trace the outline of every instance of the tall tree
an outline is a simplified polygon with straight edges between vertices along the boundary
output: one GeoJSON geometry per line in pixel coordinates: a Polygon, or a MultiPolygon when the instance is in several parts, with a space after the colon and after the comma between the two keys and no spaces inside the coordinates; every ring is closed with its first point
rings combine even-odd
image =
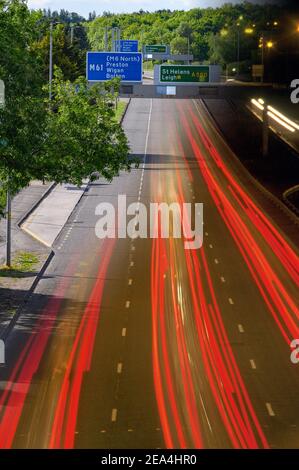
{"type": "MultiPolygon", "coordinates": [[[[114,118],[114,111],[110,104],[116,99],[111,89],[117,90],[118,81],[89,88],[84,77],[78,78],[73,82],[64,79],[64,73],[58,70],[53,85],[53,100],[50,105],[47,99],[48,91],[44,75],[45,66],[43,57],[36,45],[40,35],[41,15],[30,11],[22,0],[0,0],[0,40],[4,50],[0,57],[0,77],[4,80],[6,87],[6,107],[0,110],[0,180],[4,188],[9,185],[10,190],[14,192],[25,186],[33,179],[42,179],[60,182],[69,181],[79,185],[85,177],[96,171],[109,180],[122,169],[128,170],[134,162],[129,159],[127,140],[121,127],[114,118]]],[[[66,70],[68,64],[62,63],[66,70]]]]}

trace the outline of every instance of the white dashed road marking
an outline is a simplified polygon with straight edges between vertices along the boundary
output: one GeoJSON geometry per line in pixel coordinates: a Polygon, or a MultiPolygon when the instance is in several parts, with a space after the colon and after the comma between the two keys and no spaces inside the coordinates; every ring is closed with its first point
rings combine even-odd
{"type": "Polygon", "coordinates": [[[111,417],[111,421],[114,422],[117,420],[117,409],[115,408],[113,409],[112,410],[111,417]]]}
{"type": "Polygon", "coordinates": [[[266,406],[269,416],[273,417],[274,415],[275,417],[275,414],[272,407],[271,403],[266,403],[266,406]]]}

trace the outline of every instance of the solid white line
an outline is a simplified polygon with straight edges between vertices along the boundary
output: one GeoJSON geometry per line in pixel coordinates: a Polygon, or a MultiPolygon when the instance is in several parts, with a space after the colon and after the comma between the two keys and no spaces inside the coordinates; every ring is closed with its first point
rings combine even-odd
{"type": "Polygon", "coordinates": [[[150,108],[148,122],[146,138],[144,154],[144,164],[147,155],[147,151],[150,128],[151,120],[153,104],[153,99],[151,98],[150,104],[150,108]]]}
{"type": "Polygon", "coordinates": [[[266,406],[269,416],[273,416],[271,417],[275,416],[275,414],[272,407],[271,403],[266,403],[266,406]]]}
{"type": "Polygon", "coordinates": [[[202,396],[200,393],[199,395],[202,406],[207,422],[209,428],[211,433],[212,433],[212,429],[207,413],[202,397],[202,396]]]}
{"type": "Polygon", "coordinates": [[[117,409],[115,408],[113,409],[112,410],[111,417],[111,421],[114,422],[117,420],[117,409]]]}
{"type": "Polygon", "coordinates": [[[146,160],[147,154],[148,143],[150,131],[151,118],[152,114],[153,101],[151,98],[150,103],[150,107],[148,121],[147,126],[147,130],[146,134],[144,151],[143,160],[143,165],[141,174],[139,191],[138,196],[138,202],[140,201],[142,188],[143,184],[144,173],[146,160]]]}
{"type": "Polygon", "coordinates": [[[250,364],[252,369],[256,369],[256,365],[254,360],[252,359],[250,359],[250,364]]]}

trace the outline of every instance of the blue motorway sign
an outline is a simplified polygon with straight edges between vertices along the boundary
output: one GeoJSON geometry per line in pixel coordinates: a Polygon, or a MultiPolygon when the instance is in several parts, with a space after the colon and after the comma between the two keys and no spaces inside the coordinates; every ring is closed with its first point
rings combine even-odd
{"type": "Polygon", "coordinates": [[[87,52],[86,71],[86,77],[89,82],[100,82],[109,80],[117,77],[121,78],[122,82],[142,82],[142,54],[137,52],[94,52],[87,52]]]}
{"type": "Polygon", "coordinates": [[[119,42],[119,46],[118,51],[123,52],[138,52],[138,40],[120,40],[119,42]]]}

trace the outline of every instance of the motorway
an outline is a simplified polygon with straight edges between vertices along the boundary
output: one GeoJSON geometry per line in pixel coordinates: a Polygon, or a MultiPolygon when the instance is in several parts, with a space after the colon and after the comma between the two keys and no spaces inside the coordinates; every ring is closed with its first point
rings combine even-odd
{"type": "Polygon", "coordinates": [[[282,230],[261,210],[261,204],[246,191],[246,175],[214,127],[200,101],[165,99],[132,99],[123,123],[133,153],[141,158],[141,166],[127,174],[123,173],[110,184],[102,180],[91,183],[54,245],[55,255],[6,341],[7,367],[0,369],[0,448],[274,448],[299,447],[299,366],[290,362],[290,340],[299,337],[299,274],[298,251],[285,237],[282,230]],[[95,234],[96,206],[101,202],[109,202],[116,206],[118,194],[125,194],[129,203],[139,201],[148,206],[150,202],[204,203],[203,247],[197,250],[185,250],[183,240],[174,238],[98,239],[95,234]]]}

